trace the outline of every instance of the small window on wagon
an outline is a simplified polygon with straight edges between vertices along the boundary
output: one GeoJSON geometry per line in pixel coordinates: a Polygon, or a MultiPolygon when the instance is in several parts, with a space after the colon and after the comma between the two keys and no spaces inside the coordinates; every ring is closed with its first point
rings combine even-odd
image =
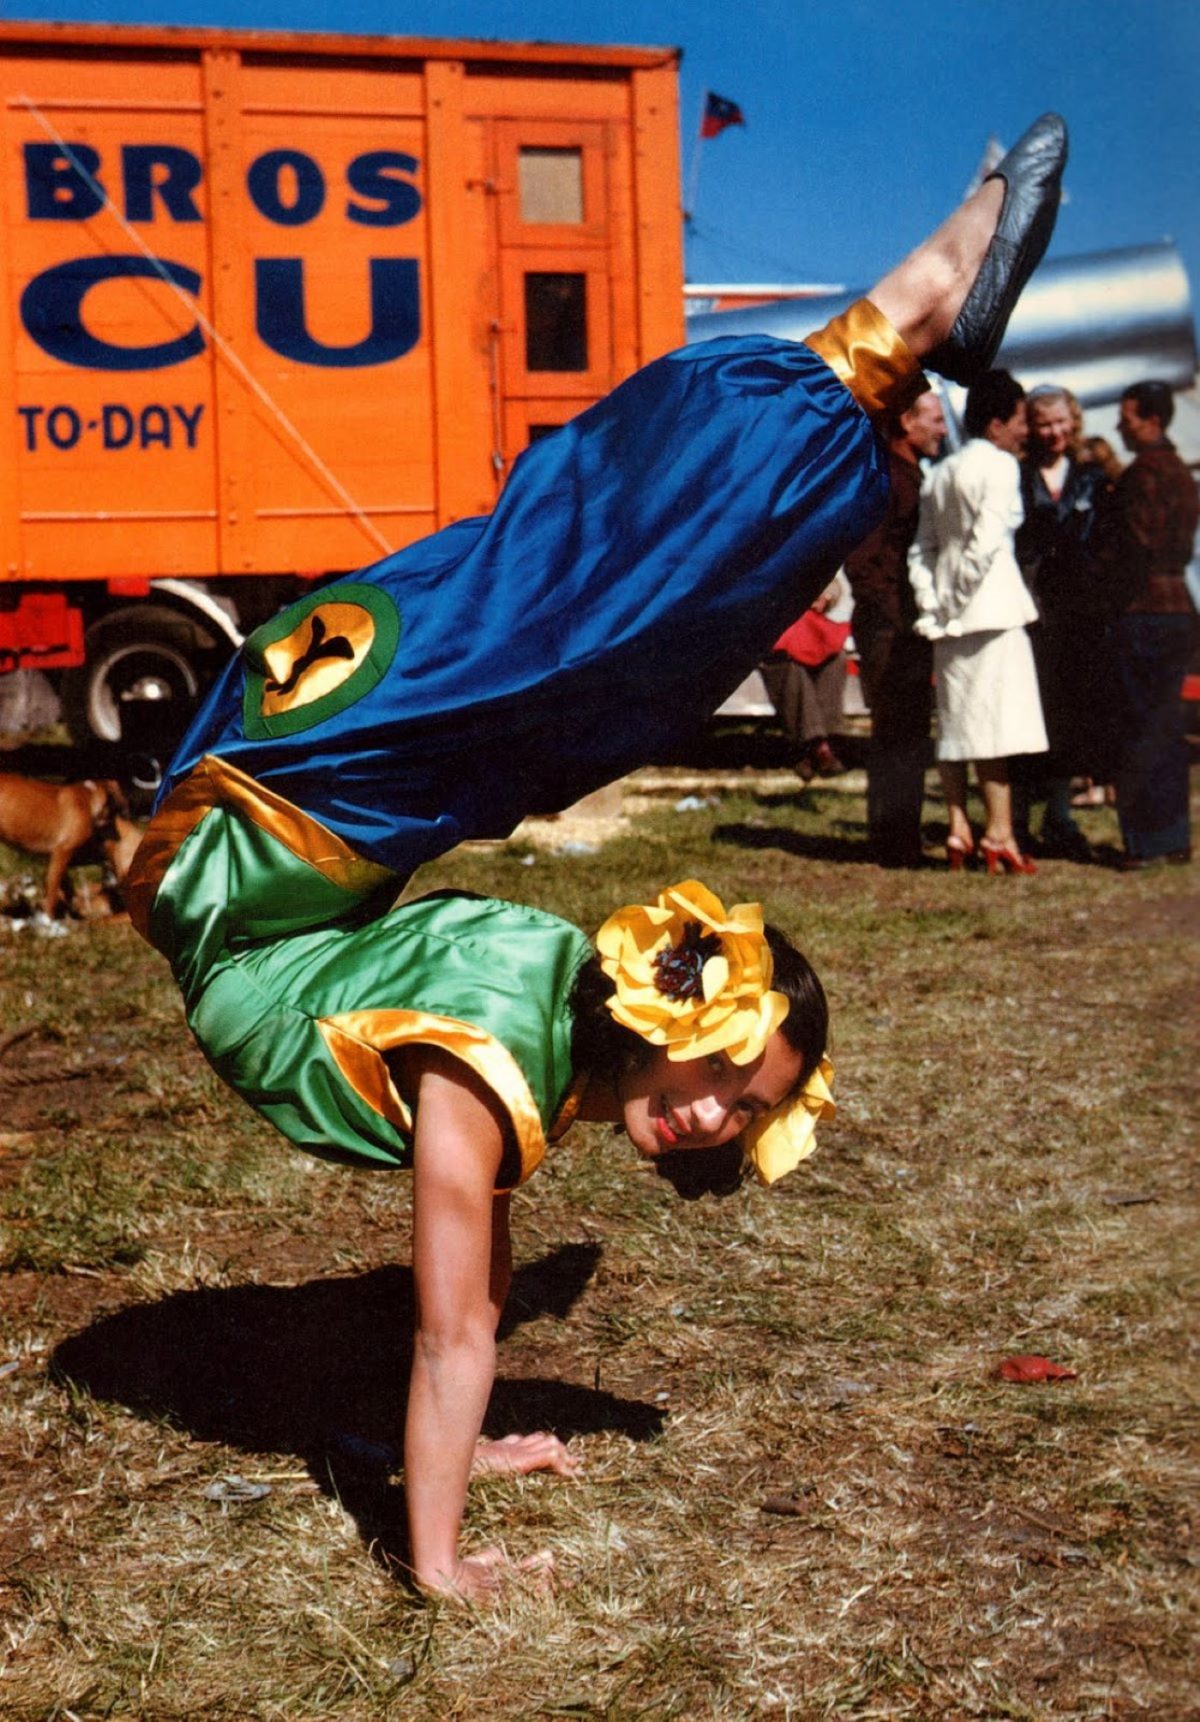
{"type": "Polygon", "coordinates": [[[582,273],[564,272],[529,272],[525,276],[526,369],[530,372],[585,372],[588,368],[587,312],[586,276],[582,273]]]}
{"type": "Polygon", "coordinates": [[[581,148],[530,147],[520,148],[518,172],[521,220],[526,223],[541,225],[582,225],[584,218],[583,166],[581,148]]]}

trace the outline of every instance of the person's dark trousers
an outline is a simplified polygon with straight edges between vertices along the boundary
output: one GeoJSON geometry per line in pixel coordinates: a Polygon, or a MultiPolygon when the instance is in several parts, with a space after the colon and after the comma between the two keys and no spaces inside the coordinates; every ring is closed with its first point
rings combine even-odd
{"type": "Polygon", "coordinates": [[[808,667],[781,656],[764,662],[760,667],[764,683],[789,742],[799,755],[803,755],[811,742],[838,734],[840,730],[846,671],[846,657],[839,651],[820,665],[808,667]]]}
{"type": "Polygon", "coordinates": [[[1190,846],[1189,812],[1189,755],[1183,719],[1182,684],[1190,653],[1194,618],[1187,614],[1133,614],[1120,617],[1115,630],[1116,657],[1123,708],[1125,744],[1116,780],[1118,811],[1126,855],[1146,861],[1186,852],[1190,846]]]}
{"type": "Polygon", "coordinates": [[[932,646],[914,634],[887,626],[871,626],[856,615],[854,631],[864,695],[871,714],[872,731],[867,760],[867,798],[868,832],[873,854],[882,865],[913,865],[921,860],[921,821],[925,776],[930,757],[930,726],[932,710],[932,646]]]}

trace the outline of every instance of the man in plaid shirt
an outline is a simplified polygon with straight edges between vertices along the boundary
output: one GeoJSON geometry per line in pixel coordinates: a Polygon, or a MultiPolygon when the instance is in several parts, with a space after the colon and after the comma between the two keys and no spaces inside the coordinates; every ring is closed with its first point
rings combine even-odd
{"type": "Polygon", "coordinates": [[[1188,807],[1188,749],[1183,726],[1181,687],[1192,644],[1195,613],[1184,576],[1191,555],[1200,509],[1195,481],[1166,434],[1174,409],[1173,393],[1166,383],[1147,381],[1128,388],[1121,400],[1118,429],[1134,460],[1118,481],[1111,500],[1105,555],[1116,595],[1126,605],[1116,624],[1116,643],[1126,738],[1117,786],[1126,871],[1140,870],[1162,860],[1183,863],[1192,859],[1188,807]]]}

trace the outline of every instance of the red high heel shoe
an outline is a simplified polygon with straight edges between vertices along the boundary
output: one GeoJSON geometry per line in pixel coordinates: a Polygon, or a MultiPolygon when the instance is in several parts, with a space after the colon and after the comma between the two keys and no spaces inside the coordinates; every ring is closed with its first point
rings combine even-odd
{"type": "Polygon", "coordinates": [[[975,846],[971,838],[967,840],[951,833],[946,840],[946,855],[950,871],[958,871],[963,869],[968,861],[975,854],[975,846]]]}
{"type": "Polygon", "coordinates": [[[1021,852],[1011,840],[1005,843],[997,843],[984,838],[979,842],[989,876],[1004,873],[1031,875],[1036,874],[1037,868],[1033,860],[1021,852]]]}

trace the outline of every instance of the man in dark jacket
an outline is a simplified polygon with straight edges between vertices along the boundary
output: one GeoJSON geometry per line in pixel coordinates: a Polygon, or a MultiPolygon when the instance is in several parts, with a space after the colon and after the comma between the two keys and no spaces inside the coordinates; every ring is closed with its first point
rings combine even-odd
{"type": "Polygon", "coordinates": [[[1195,482],[1166,435],[1174,410],[1173,393],[1166,383],[1150,381],[1130,387],[1121,399],[1118,429],[1134,460],[1115,486],[1104,557],[1117,599],[1125,602],[1116,626],[1116,647],[1123,704],[1124,746],[1116,782],[1126,870],[1138,870],[1163,859],[1182,863],[1191,859],[1188,801],[1188,750],[1183,723],[1181,689],[1193,636],[1195,613],[1183,574],[1191,557],[1200,508],[1195,482]]]}
{"type": "Polygon", "coordinates": [[[855,600],[852,627],[865,696],[872,717],[872,736],[867,766],[868,831],[874,856],[883,866],[915,866],[921,861],[921,818],[931,713],[932,647],[911,631],[917,615],[907,577],[907,555],[916,533],[921,479],[920,458],[936,456],[947,430],[939,395],[929,390],[889,424],[890,494],[885,518],[844,563],[855,600]]]}

